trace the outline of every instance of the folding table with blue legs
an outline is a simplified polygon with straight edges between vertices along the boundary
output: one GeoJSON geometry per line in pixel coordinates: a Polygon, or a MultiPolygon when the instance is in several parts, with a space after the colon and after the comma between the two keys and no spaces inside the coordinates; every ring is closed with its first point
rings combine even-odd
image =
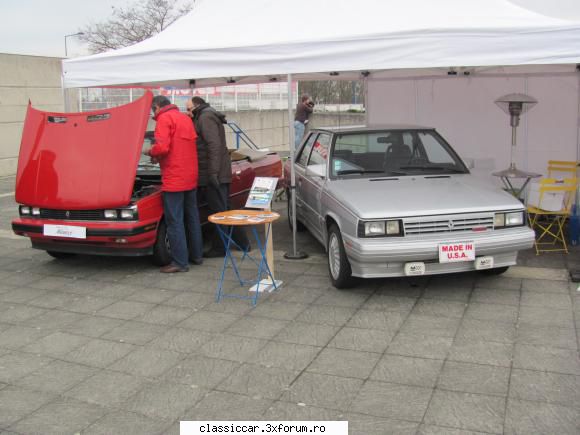
{"type": "Polygon", "coordinates": [[[272,270],[269,264],[266,252],[269,238],[271,234],[271,224],[281,216],[276,212],[260,210],[230,210],[211,215],[208,219],[210,223],[215,224],[219,235],[224,245],[225,255],[216,292],[216,301],[218,302],[223,298],[227,297],[252,300],[252,305],[256,305],[260,291],[268,291],[277,290],[281,282],[275,280],[272,270]],[[255,240],[259,258],[255,258],[247,251],[247,247],[240,247],[233,239],[233,231],[236,226],[250,227],[255,240]],[[226,294],[223,289],[226,270],[230,265],[241,286],[251,285],[255,295],[226,294]],[[241,274],[239,264],[248,258],[257,266],[257,279],[244,279],[241,274]],[[263,242],[257,230],[257,225],[265,225],[265,233],[263,242]],[[242,257],[238,262],[232,252],[234,247],[242,252],[242,257]]]}

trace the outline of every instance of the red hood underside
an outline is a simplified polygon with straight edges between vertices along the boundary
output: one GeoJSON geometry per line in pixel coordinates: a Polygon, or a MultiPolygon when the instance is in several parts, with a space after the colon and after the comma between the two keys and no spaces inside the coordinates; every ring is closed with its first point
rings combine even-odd
{"type": "Polygon", "coordinates": [[[65,113],[43,112],[35,109],[29,104],[25,121],[20,149],[16,182],[16,201],[21,204],[56,209],[92,209],[113,208],[129,204],[151,105],[152,94],[148,91],[144,96],[132,103],[114,108],[84,113],[65,113]]]}

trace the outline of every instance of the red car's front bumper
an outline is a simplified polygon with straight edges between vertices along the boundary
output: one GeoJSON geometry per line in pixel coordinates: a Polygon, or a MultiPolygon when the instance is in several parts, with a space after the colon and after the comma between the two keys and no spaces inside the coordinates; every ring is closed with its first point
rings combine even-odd
{"type": "Polygon", "coordinates": [[[33,248],[52,251],[82,254],[131,256],[151,255],[156,240],[158,223],[156,220],[131,222],[92,222],[66,221],[28,218],[19,218],[12,221],[12,228],[15,233],[30,238],[33,248]],[[86,228],[86,238],[44,236],[44,225],[62,225],[86,228]]]}

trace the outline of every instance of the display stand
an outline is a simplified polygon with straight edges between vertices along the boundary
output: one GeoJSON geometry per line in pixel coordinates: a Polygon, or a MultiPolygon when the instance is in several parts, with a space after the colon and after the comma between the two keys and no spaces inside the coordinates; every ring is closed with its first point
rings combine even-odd
{"type": "Polygon", "coordinates": [[[208,220],[215,225],[224,244],[225,253],[224,260],[216,292],[216,299],[218,303],[224,296],[242,299],[251,299],[254,305],[256,305],[259,293],[263,291],[272,291],[278,289],[282,282],[275,280],[267,258],[267,246],[271,233],[271,224],[281,216],[277,213],[268,211],[244,210],[231,210],[210,215],[208,220]],[[242,226],[251,227],[260,257],[258,259],[249,254],[247,250],[237,245],[233,239],[233,231],[236,226],[242,226]],[[231,266],[241,286],[252,285],[250,289],[254,288],[254,295],[224,294],[223,285],[227,265],[231,266]],[[247,259],[254,262],[258,269],[256,279],[242,279],[238,263],[231,250],[232,244],[242,250],[242,257],[239,261],[240,263],[247,259]],[[266,224],[265,238],[263,244],[257,229],[257,225],[266,224]]]}

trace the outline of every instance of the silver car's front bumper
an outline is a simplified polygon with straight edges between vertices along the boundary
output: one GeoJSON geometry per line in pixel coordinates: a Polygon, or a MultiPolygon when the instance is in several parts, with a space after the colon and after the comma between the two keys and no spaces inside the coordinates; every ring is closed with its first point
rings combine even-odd
{"type": "Polygon", "coordinates": [[[512,266],[517,262],[517,251],[532,248],[535,237],[534,232],[528,227],[520,227],[479,233],[449,233],[426,236],[411,236],[400,238],[384,238],[364,239],[343,234],[345,248],[351,267],[353,276],[368,278],[405,276],[404,265],[410,262],[425,262],[425,274],[440,274],[476,270],[474,261],[439,263],[439,244],[458,242],[474,242],[476,257],[485,256],[494,256],[494,267],[512,266]]]}

